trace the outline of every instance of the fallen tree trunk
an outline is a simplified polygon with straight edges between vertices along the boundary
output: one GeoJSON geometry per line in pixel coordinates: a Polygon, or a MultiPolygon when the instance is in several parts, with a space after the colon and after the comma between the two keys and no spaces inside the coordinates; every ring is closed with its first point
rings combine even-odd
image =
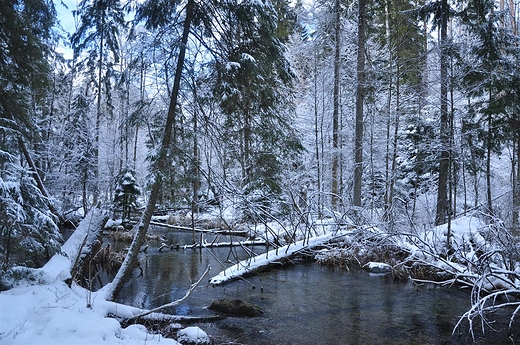
{"type": "Polygon", "coordinates": [[[246,246],[264,246],[268,244],[268,242],[261,240],[245,240],[247,241],[224,242],[209,242],[205,241],[201,244],[202,243],[197,243],[190,245],[185,245],[180,248],[184,249],[188,249],[223,247],[246,246]]]}
{"type": "Polygon", "coordinates": [[[188,227],[176,225],[154,221],[150,221],[150,225],[152,225],[164,227],[181,231],[191,232],[194,231],[196,232],[209,233],[213,231],[209,230],[208,230],[188,227]]]}
{"type": "Polygon", "coordinates": [[[287,259],[295,255],[304,250],[311,249],[325,244],[332,239],[346,235],[346,233],[342,233],[340,234],[328,234],[298,241],[294,243],[271,250],[263,254],[252,257],[242,261],[222,271],[217,275],[210,279],[209,284],[216,286],[241,277],[245,275],[261,269],[275,263],[279,263],[280,260],[287,259]]]}
{"type": "Polygon", "coordinates": [[[224,230],[208,229],[194,228],[183,226],[154,221],[150,221],[150,225],[164,227],[181,231],[190,232],[194,231],[200,233],[220,234],[225,235],[232,235],[242,237],[247,237],[249,232],[245,231],[224,230]]]}
{"type": "Polygon", "coordinates": [[[41,270],[44,280],[51,282],[57,279],[66,280],[74,277],[77,272],[81,270],[85,257],[91,252],[94,245],[99,239],[102,233],[103,228],[108,218],[106,214],[101,210],[97,208],[92,208],[91,210],[80,223],[74,232],[66,242],[62,245],[61,252],[53,256],[49,261],[41,270]]]}

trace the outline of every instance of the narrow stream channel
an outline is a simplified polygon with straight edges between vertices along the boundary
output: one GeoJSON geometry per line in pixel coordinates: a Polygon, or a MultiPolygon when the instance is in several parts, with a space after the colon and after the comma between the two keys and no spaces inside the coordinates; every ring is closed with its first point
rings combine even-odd
{"type": "MultiPolygon", "coordinates": [[[[215,344],[380,344],[472,344],[466,330],[460,335],[451,336],[453,328],[459,317],[469,308],[469,293],[453,289],[428,287],[414,288],[411,283],[395,283],[388,277],[372,275],[362,271],[348,272],[319,266],[314,263],[301,261],[294,265],[288,265],[214,288],[202,283],[185,302],[168,311],[179,315],[202,316],[215,315],[207,307],[215,300],[221,298],[240,299],[260,306],[264,312],[263,316],[252,318],[230,317],[220,321],[198,325],[215,340],[215,344]]],[[[174,250],[158,251],[160,243],[150,241],[148,253],[141,257],[143,276],[136,269],[133,277],[125,286],[117,302],[145,308],[152,308],[183,297],[191,282],[195,282],[210,264],[211,270],[207,280],[221,271],[223,262],[246,258],[246,254],[242,248],[220,248],[197,250],[174,250]]],[[[154,228],[171,244],[189,244],[192,240],[192,233],[173,232],[167,229],[154,228]]],[[[507,344],[507,337],[503,333],[478,343],[483,344],[507,344]]],[[[262,253],[266,248],[254,247],[255,253],[262,253]]]]}

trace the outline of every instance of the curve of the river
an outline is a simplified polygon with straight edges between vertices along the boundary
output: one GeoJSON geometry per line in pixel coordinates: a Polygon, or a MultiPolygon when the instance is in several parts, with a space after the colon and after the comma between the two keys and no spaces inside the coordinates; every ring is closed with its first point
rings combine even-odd
{"type": "MultiPolygon", "coordinates": [[[[360,344],[467,344],[472,343],[466,329],[452,337],[453,327],[459,318],[469,308],[469,293],[455,288],[414,287],[411,283],[394,283],[388,276],[372,275],[362,271],[348,272],[319,266],[314,263],[301,261],[294,265],[288,265],[221,286],[211,287],[206,284],[200,284],[186,301],[169,311],[179,315],[202,316],[215,315],[207,308],[215,298],[242,299],[259,306],[264,310],[264,316],[252,318],[229,317],[220,321],[198,325],[215,339],[215,344],[360,344]]],[[[183,296],[191,283],[197,280],[209,264],[212,268],[208,279],[220,272],[223,265],[248,256],[241,247],[194,250],[169,250],[159,252],[160,242],[150,242],[147,254],[141,256],[142,277],[138,277],[138,271],[125,286],[117,302],[145,308],[155,307],[175,300],[183,296]]],[[[171,244],[185,245],[192,242],[192,234],[155,228],[171,244]]],[[[504,334],[490,336],[479,344],[493,344],[508,343],[504,334]]],[[[260,246],[252,249],[257,253],[261,253],[266,249],[260,246]]]]}

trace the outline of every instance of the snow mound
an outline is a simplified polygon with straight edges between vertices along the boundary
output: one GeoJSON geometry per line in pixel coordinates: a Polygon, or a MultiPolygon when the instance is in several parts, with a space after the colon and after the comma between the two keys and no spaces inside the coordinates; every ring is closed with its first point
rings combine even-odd
{"type": "Polygon", "coordinates": [[[195,327],[188,327],[179,331],[178,331],[177,335],[178,341],[183,344],[190,345],[200,344],[202,345],[206,344],[210,344],[210,339],[204,331],[198,327],[194,326],[195,327]]]}

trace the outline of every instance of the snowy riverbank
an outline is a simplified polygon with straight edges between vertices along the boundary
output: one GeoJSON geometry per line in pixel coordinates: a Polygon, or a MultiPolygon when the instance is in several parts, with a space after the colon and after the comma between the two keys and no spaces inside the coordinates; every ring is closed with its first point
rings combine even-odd
{"type": "MultiPolygon", "coordinates": [[[[520,291],[520,269],[517,261],[508,269],[500,264],[506,253],[498,247],[496,229],[474,217],[462,217],[451,223],[451,240],[452,252],[446,256],[446,226],[438,227],[422,233],[387,234],[376,228],[349,228],[348,232],[340,233],[332,231],[276,249],[268,253],[248,259],[227,268],[210,280],[211,284],[219,284],[252,272],[260,266],[280,260],[310,246],[321,246],[320,251],[314,251],[317,261],[326,259],[343,260],[349,255],[351,260],[357,260],[363,266],[361,259],[370,262],[376,261],[370,250],[377,248],[380,254],[388,259],[385,268],[385,272],[396,271],[405,266],[411,269],[415,267],[429,267],[440,273],[438,281],[430,280],[425,281],[442,284],[465,284],[469,287],[489,291],[493,290],[516,294],[520,291]],[[389,252],[389,248],[397,248],[402,257],[389,252]],[[508,290],[496,290],[504,287],[508,290]]],[[[123,328],[113,315],[131,319],[144,310],[107,301],[102,290],[94,293],[74,284],[69,288],[64,281],[68,278],[71,265],[70,259],[81,242],[86,230],[80,227],[63,248],[67,256],[55,256],[44,268],[31,271],[32,281],[22,279],[16,287],[0,293],[0,340],[2,344],[24,345],[28,343],[41,344],[142,344],[146,343],[179,344],[175,340],[151,333],[142,325],[133,325],[123,328]]],[[[476,304],[462,319],[472,321],[489,306],[476,304]]],[[[510,301],[510,307],[518,307],[519,303],[510,301]]],[[[512,313],[513,322],[517,313],[512,313]]],[[[170,322],[176,322],[174,316],[170,322]]]]}

